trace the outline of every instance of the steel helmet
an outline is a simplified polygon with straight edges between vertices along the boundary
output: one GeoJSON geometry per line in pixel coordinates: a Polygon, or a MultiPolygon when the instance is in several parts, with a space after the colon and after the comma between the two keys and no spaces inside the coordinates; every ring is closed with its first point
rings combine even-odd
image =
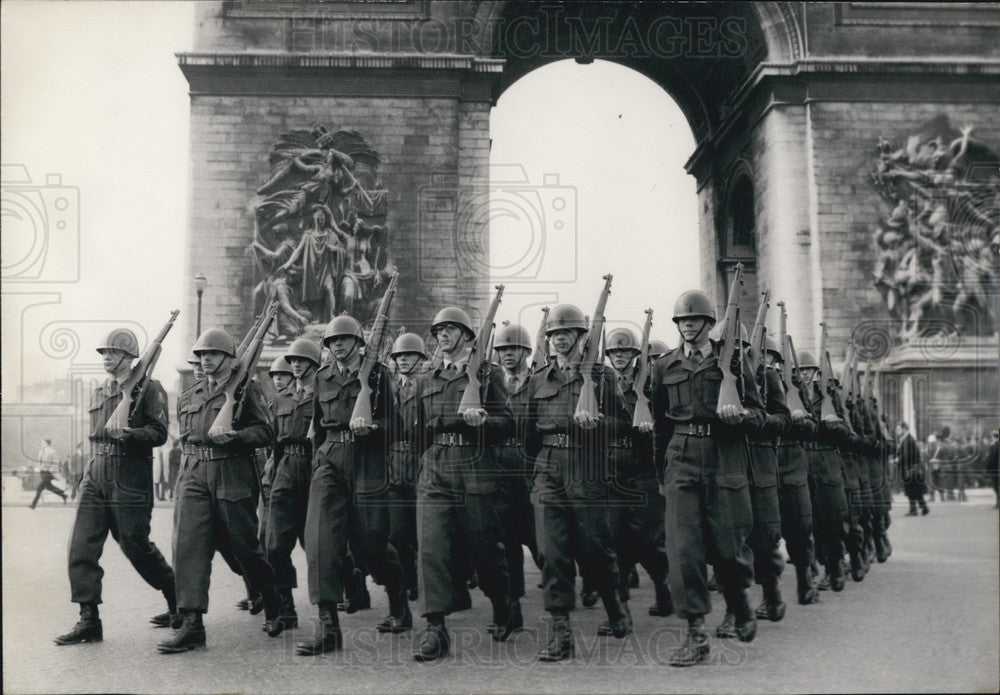
{"type": "Polygon", "coordinates": [[[196,355],[200,352],[213,350],[222,352],[231,357],[236,357],[236,347],[233,337],[226,331],[220,328],[209,328],[201,335],[192,350],[196,355]]]}
{"type": "Polygon", "coordinates": [[[525,328],[517,324],[508,324],[501,327],[494,341],[494,349],[499,349],[505,347],[520,347],[530,351],[532,347],[529,335],[525,328]]]}
{"type": "Polygon", "coordinates": [[[268,374],[273,375],[277,373],[283,373],[292,374],[291,366],[289,365],[284,356],[280,356],[275,358],[270,367],[268,374]]]}
{"type": "Polygon", "coordinates": [[[104,350],[111,349],[117,350],[133,358],[138,358],[139,354],[138,342],[134,332],[129,329],[123,328],[116,328],[111,331],[104,340],[95,350],[102,354],[104,350]]]}
{"type": "Polygon", "coordinates": [[[637,354],[641,352],[635,334],[629,328],[621,327],[613,330],[607,335],[605,349],[605,354],[612,350],[629,350],[637,354]]]}
{"type": "Polygon", "coordinates": [[[589,330],[587,323],[582,311],[574,305],[568,304],[561,304],[554,307],[549,313],[545,328],[546,334],[559,330],[570,329],[583,333],[589,330]]]}
{"type": "Polygon", "coordinates": [[[191,350],[186,360],[188,364],[200,364],[200,360],[193,350],[191,350]]]}
{"type": "Polygon", "coordinates": [[[765,335],[765,353],[769,352],[775,355],[778,360],[783,360],[782,354],[775,340],[769,335],[765,335]]]}
{"type": "Polygon", "coordinates": [[[819,365],[814,355],[807,350],[797,350],[796,354],[798,362],[798,366],[800,369],[807,368],[812,368],[819,369],[819,365]]]}
{"type": "Polygon", "coordinates": [[[467,312],[458,307],[451,306],[441,309],[436,315],[431,327],[431,334],[436,335],[437,331],[443,324],[448,323],[454,324],[460,326],[468,338],[475,338],[475,332],[472,326],[472,322],[467,312]]]}
{"type": "Polygon", "coordinates": [[[676,324],[681,318],[703,317],[715,323],[717,319],[714,305],[705,292],[698,290],[690,290],[681,294],[675,302],[672,319],[676,324]]]}
{"type": "Polygon", "coordinates": [[[312,340],[307,338],[299,338],[292,342],[284,356],[285,361],[292,357],[296,357],[309,360],[316,366],[319,367],[321,363],[321,347],[312,340]]]}
{"type": "Polygon", "coordinates": [[[649,344],[649,356],[654,359],[663,355],[670,350],[665,342],[660,340],[651,340],[649,344]]]}
{"type": "Polygon", "coordinates": [[[409,353],[418,353],[423,359],[427,359],[426,348],[422,337],[415,333],[410,332],[398,336],[393,343],[389,357],[394,357],[400,354],[409,353]]]}
{"type": "MultiPolygon", "coordinates": [[[[723,341],[727,328],[727,323],[725,317],[722,322],[713,327],[709,334],[712,340],[723,341]]],[[[740,338],[744,346],[750,346],[750,341],[746,326],[740,321],[740,338]]]]}
{"type": "Polygon", "coordinates": [[[351,316],[343,315],[332,319],[327,326],[324,332],[322,341],[324,346],[334,337],[349,335],[355,337],[361,345],[365,345],[365,339],[361,323],[351,316]]]}

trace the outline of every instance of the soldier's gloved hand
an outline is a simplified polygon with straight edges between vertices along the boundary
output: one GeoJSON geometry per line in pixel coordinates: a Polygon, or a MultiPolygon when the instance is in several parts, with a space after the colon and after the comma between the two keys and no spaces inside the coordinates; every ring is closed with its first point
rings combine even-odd
{"type": "Polygon", "coordinates": [[[791,412],[791,419],[794,424],[799,425],[804,425],[807,421],[808,415],[802,410],[797,409],[791,412]]]}
{"type": "Polygon", "coordinates": [[[237,432],[233,431],[228,431],[217,430],[213,428],[209,430],[208,437],[214,442],[218,444],[223,445],[230,443],[234,438],[237,432]]]}
{"type": "Polygon", "coordinates": [[[597,427],[600,417],[599,415],[596,416],[588,411],[577,411],[574,415],[574,420],[579,427],[586,430],[591,430],[597,427]]]}
{"type": "Polygon", "coordinates": [[[362,437],[367,435],[377,429],[377,425],[367,425],[365,419],[360,417],[352,419],[349,424],[352,433],[357,437],[362,437]]]}
{"type": "Polygon", "coordinates": [[[720,419],[725,423],[731,425],[740,424],[744,415],[749,413],[745,410],[733,404],[725,404],[718,407],[717,413],[720,419]]]}
{"type": "Polygon", "coordinates": [[[106,428],[106,433],[114,439],[121,441],[128,439],[132,434],[133,429],[128,427],[124,427],[109,425],[106,428]]]}
{"type": "Polygon", "coordinates": [[[463,419],[466,424],[472,427],[480,427],[485,423],[487,416],[486,410],[481,408],[469,408],[462,412],[463,419]]]}
{"type": "Polygon", "coordinates": [[[653,432],[654,427],[652,422],[642,422],[636,427],[640,432],[648,434],[653,432]]]}

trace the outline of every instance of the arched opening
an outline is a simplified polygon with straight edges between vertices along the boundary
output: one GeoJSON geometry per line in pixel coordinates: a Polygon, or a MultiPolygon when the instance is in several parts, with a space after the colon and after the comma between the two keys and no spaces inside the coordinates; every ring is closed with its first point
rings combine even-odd
{"type": "Polygon", "coordinates": [[[592,313],[606,272],[615,274],[607,310],[608,326],[626,325],[640,332],[646,307],[654,308],[654,338],[677,343],[670,315],[676,295],[700,284],[698,210],[695,181],[683,168],[695,144],[687,118],[669,94],[651,80],[632,69],[602,60],[583,65],[567,60],[542,66],[519,80],[503,93],[491,115],[490,203],[490,266],[492,283],[503,282],[507,287],[500,315],[533,331],[541,321],[540,306],[566,302],[576,304],[586,313],[592,313]]]}

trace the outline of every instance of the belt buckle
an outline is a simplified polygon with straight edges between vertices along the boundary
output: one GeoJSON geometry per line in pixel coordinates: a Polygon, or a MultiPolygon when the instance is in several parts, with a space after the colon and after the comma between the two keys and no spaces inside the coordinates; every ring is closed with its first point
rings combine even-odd
{"type": "Polygon", "coordinates": [[[456,441],[456,437],[454,432],[446,432],[447,438],[447,446],[455,446],[457,442],[456,441]]]}
{"type": "Polygon", "coordinates": [[[564,433],[559,433],[556,435],[557,439],[557,446],[560,448],[568,448],[569,444],[569,438],[568,434],[564,433]]]}

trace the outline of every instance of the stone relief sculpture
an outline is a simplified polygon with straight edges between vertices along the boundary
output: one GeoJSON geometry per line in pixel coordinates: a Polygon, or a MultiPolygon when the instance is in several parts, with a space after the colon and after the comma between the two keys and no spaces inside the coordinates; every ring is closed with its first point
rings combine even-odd
{"type": "Polygon", "coordinates": [[[365,323],[372,317],[381,285],[394,271],[389,255],[389,234],[385,222],[387,211],[387,192],[375,176],[381,159],[358,132],[342,130],[331,133],[324,125],[314,124],[307,130],[296,130],[283,134],[270,152],[271,176],[256,192],[263,200],[254,207],[255,239],[247,249],[259,280],[254,291],[254,313],[258,313],[272,298],[279,302],[274,341],[282,344],[302,334],[312,324],[325,324],[337,314],[348,313],[365,323]]]}
{"type": "Polygon", "coordinates": [[[872,236],[877,255],[873,282],[881,293],[891,316],[901,322],[900,338],[904,340],[943,333],[966,335],[994,335],[999,327],[995,297],[1000,267],[1000,162],[996,152],[974,138],[971,125],[955,132],[945,116],[938,116],[908,138],[906,144],[898,148],[883,138],[878,145],[878,155],[870,175],[873,186],[892,207],[890,214],[877,225],[872,236]]]}

